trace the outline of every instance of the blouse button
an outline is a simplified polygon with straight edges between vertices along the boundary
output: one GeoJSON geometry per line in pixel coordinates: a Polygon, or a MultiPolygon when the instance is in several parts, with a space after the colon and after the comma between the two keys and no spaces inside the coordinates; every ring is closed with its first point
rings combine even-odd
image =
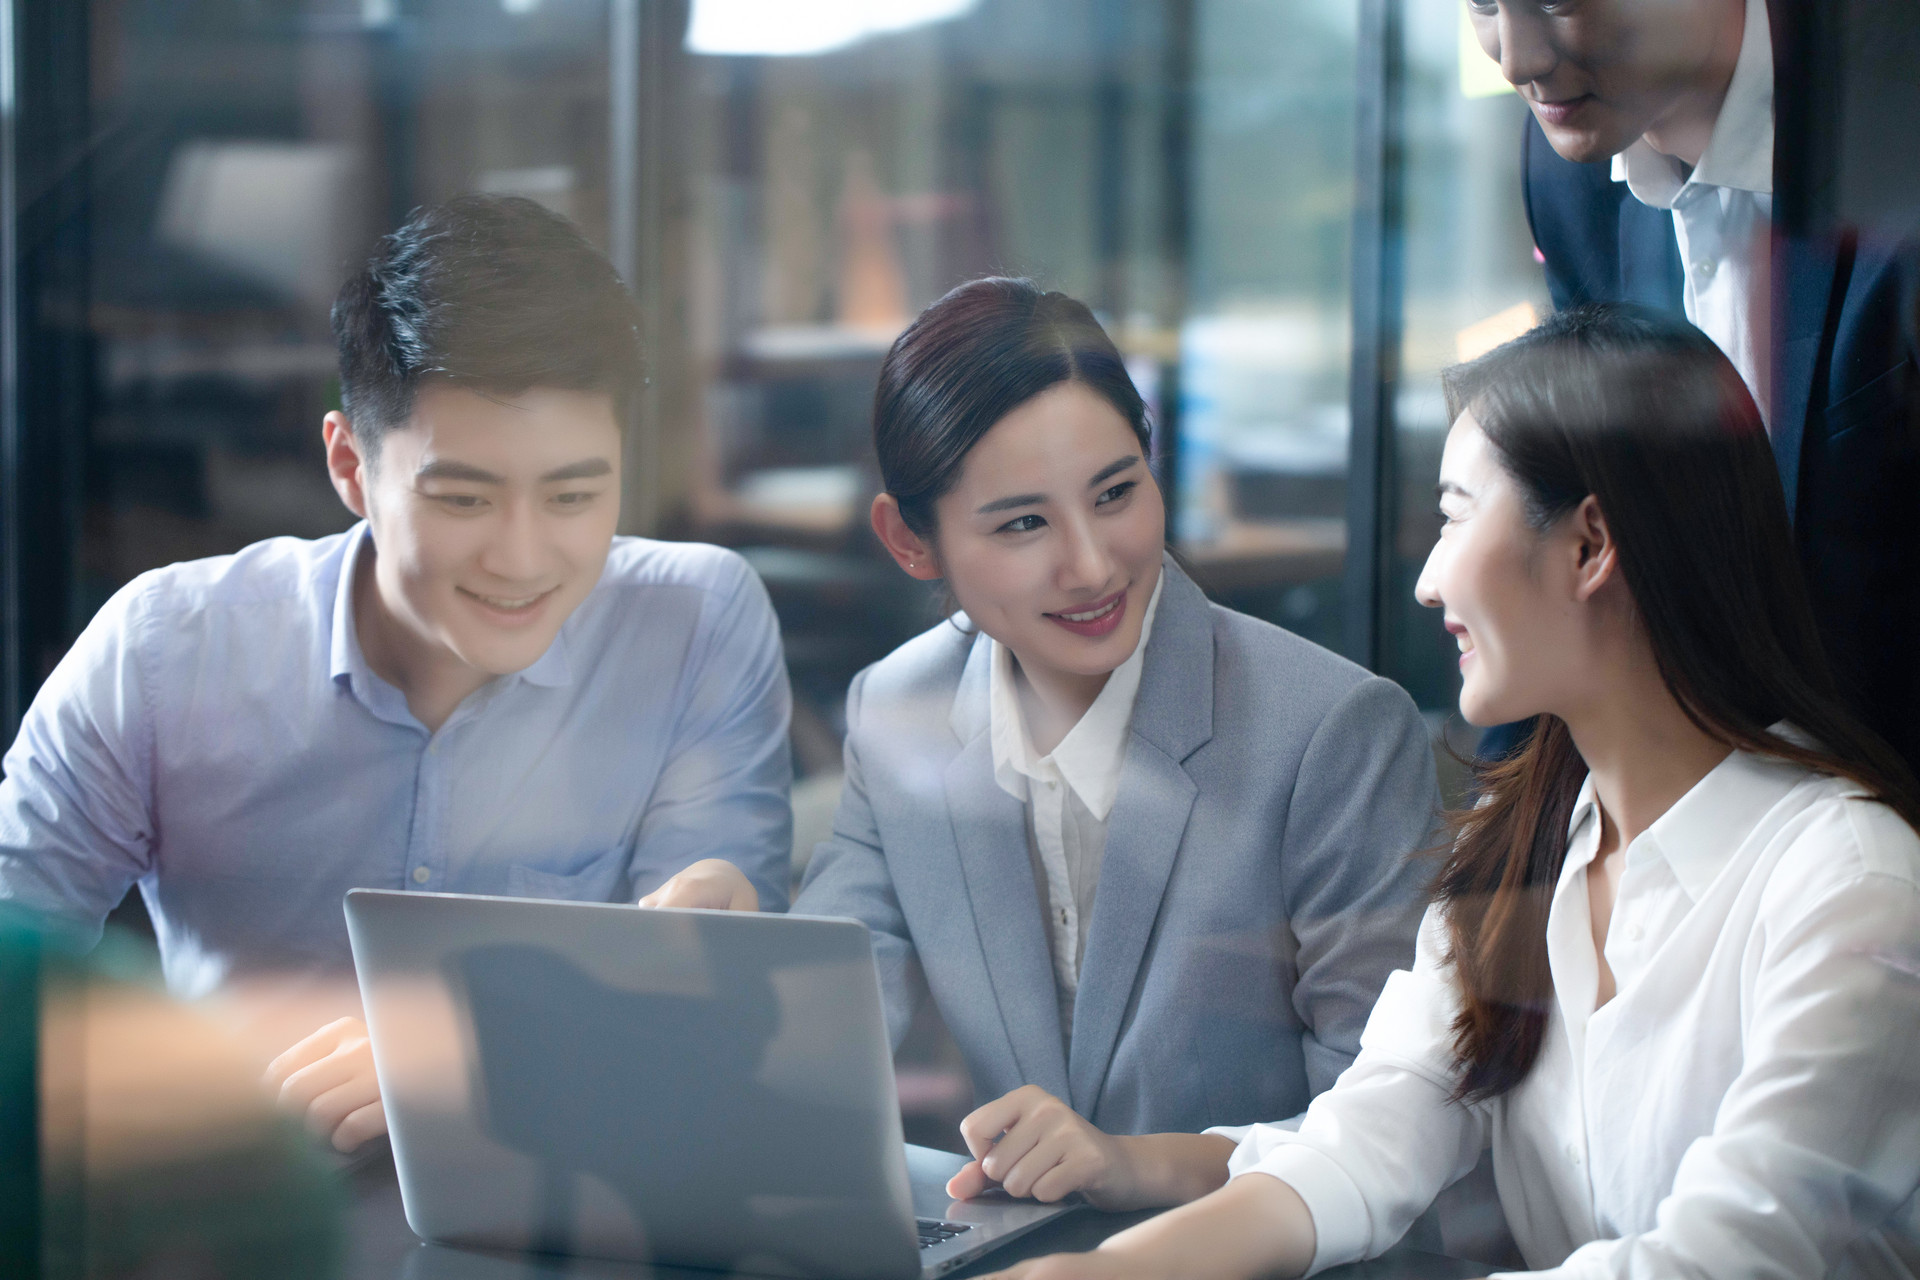
{"type": "Polygon", "coordinates": [[[1631,942],[1640,942],[1645,934],[1641,924],[1635,923],[1628,926],[1625,932],[1626,939],[1631,942]]]}

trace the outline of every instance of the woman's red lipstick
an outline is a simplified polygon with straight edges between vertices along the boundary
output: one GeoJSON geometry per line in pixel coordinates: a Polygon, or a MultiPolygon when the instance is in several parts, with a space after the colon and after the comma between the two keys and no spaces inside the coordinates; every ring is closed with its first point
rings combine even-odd
{"type": "Polygon", "coordinates": [[[1110,596],[1070,610],[1045,613],[1045,617],[1077,635],[1093,638],[1107,635],[1117,628],[1125,615],[1127,604],[1127,593],[1124,589],[1110,596]],[[1067,614],[1078,615],[1082,620],[1075,620],[1067,614]]]}

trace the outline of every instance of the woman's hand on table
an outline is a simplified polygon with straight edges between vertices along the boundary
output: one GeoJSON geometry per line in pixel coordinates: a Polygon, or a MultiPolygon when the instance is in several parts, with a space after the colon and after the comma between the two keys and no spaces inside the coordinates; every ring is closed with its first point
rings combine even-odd
{"type": "Polygon", "coordinates": [[[695,861],[638,901],[644,907],[698,908],[745,911],[759,911],[759,893],[742,871],[726,860],[714,858],[695,861]]]}
{"type": "Polygon", "coordinates": [[[961,1134],[974,1158],[947,1185],[950,1196],[970,1200],[998,1184],[1008,1195],[1051,1203],[1077,1192],[1095,1206],[1108,1211],[1183,1204],[1223,1184],[1227,1159],[1235,1144],[1218,1136],[1183,1134],[1116,1136],[1104,1133],[1057,1098],[1036,1086],[1024,1086],[976,1110],[961,1122],[961,1134]]]}

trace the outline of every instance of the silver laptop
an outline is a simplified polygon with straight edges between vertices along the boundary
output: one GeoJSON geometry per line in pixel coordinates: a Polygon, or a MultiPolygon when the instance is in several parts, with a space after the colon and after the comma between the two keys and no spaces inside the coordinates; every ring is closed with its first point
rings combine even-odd
{"type": "Polygon", "coordinates": [[[421,1238],[441,1244],[622,1259],[780,1275],[899,1280],[940,1275],[1068,1210],[1004,1198],[952,1202],[943,1189],[963,1158],[903,1144],[887,1034],[867,929],[847,920],[355,889],[346,896],[346,916],[408,1223],[421,1238]]]}

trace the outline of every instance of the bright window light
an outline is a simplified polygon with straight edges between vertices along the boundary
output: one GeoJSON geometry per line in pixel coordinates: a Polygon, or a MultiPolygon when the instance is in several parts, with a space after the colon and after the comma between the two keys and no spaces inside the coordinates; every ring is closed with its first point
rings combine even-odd
{"type": "Polygon", "coordinates": [[[773,0],[694,0],[686,43],[690,52],[717,55],[797,56],[818,54],[844,48],[870,36],[895,32],[960,16],[975,6],[975,0],[773,0]]]}

